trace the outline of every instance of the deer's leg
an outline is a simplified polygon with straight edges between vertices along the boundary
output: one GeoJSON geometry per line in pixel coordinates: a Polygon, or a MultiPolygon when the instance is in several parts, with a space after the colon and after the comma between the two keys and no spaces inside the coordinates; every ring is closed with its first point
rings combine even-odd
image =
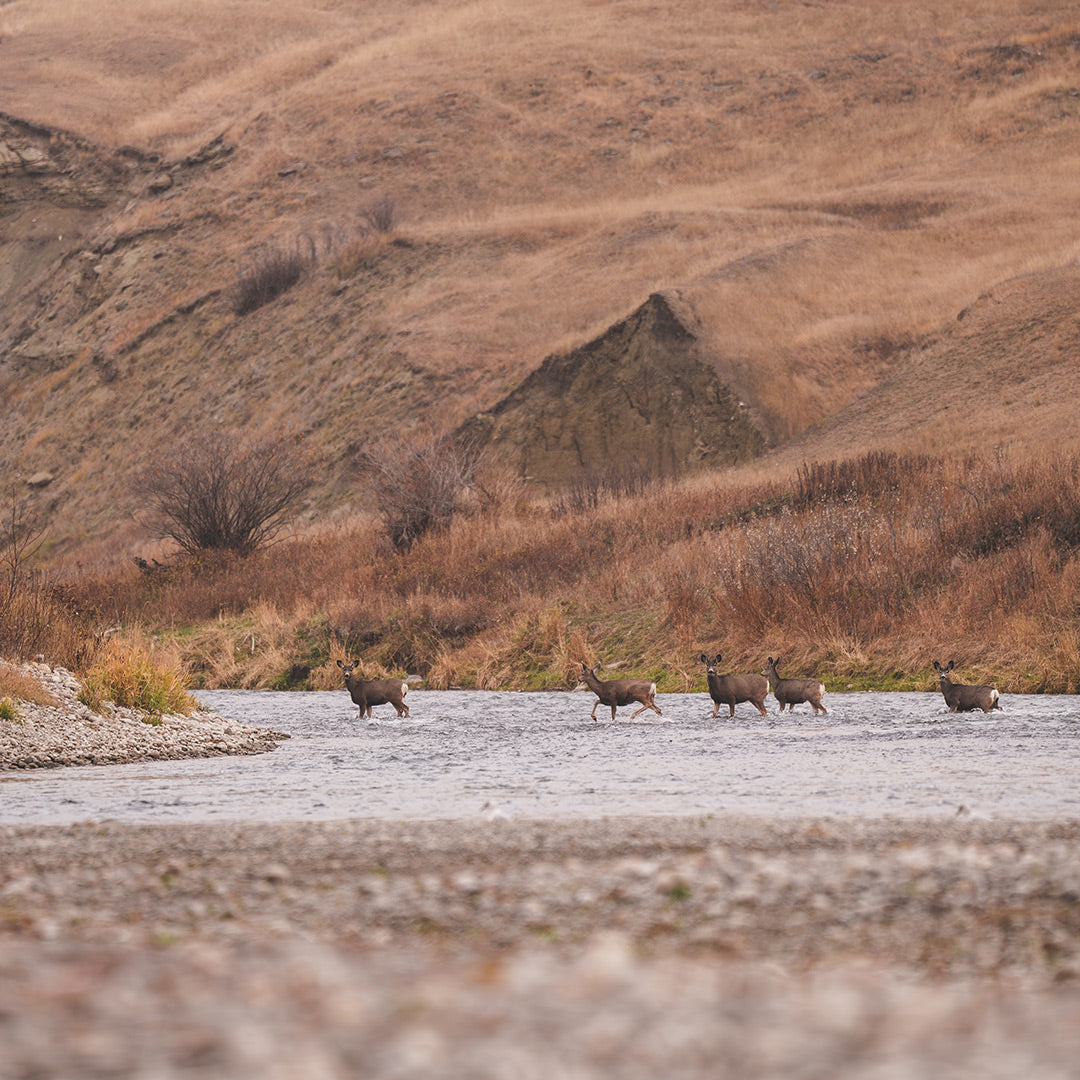
{"type": "Polygon", "coordinates": [[[596,720],[595,712],[596,714],[596,709],[601,702],[598,698],[594,704],[591,715],[591,719],[596,720]]]}

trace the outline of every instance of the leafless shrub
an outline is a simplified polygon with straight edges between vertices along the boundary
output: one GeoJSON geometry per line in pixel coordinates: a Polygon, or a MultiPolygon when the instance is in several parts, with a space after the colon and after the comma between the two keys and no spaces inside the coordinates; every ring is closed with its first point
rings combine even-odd
{"type": "Polygon", "coordinates": [[[85,611],[80,611],[44,574],[30,566],[44,538],[44,529],[17,499],[12,489],[9,506],[0,529],[0,558],[5,574],[4,588],[0,595],[0,653],[10,658],[29,659],[42,655],[52,661],[76,668],[93,656],[98,643],[85,611]]]}
{"type": "Polygon", "coordinates": [[[909,592],[912,551],[905,545],[898,551],[895,534],[890,530],[889,514],[864,499],[846,503],[830,502],[810,513],[788,510],[727,538],[717,566],[718,602],[725,614],[764,632],[797,616],[811,623],[827,618],[831,625],[855,631],[865,629],[877,619],[903,611],[909,592]]]}
{"type": "Polygon", "coordinates": [[[924,455],[903,455],[889,451],[871,451],[856,459],[836,460],[823,463],[815,462],[801,465],[798,470],[795,497],[797,506],[808,508],[829,500],[843,500],[859,496],[877,497],[884,494],[899,492],[929,468],[932,460],[924,455]]]}
{"type": "Polygon", "coordinates": [[[270,302],[294,286],[315,261],[315,243],[309,238],[286,245],[268,248],[257,254],[250,265],[242,272],[232,291],[232,307],[235,314],[245,315],[270,302]]]}
{"type": "Polygon", "coordinates": [[[412,442],[395,439],[384,439],[365,448],[359,456],[359,467],[366,480],[389,541],[396,551],[405,551],[425,533],[444,525],[461,509],[465,495],[472,489],[482,454],[473,446],[462,443],[447,435],[423,437],[412,442]]]}
{"type": "Polygon", "coordinates": [[[185,444],[162,453],[136,480],[135,491],[151,514],[160,537],[172,539],[189,556],[213,551],[245,556],[275,541],[310,481],[296,439],[276,438],[247,441],[217,431],[202,434],[185,444]]]}
{"type": "Polygon", "coordinates": [[[964,500],[942,527],[943,541],[964,557],[981,557],[1005,551],[1023,542],[1036,531],[1044,532],[1055,549],[1064,553],[1075,552],[1080,546],[1080,458],[1060,455],[1048,461],[1015,465],[999,452],[992,461],[980,460],[971,463],[952,485],[964,500]]]}
{"type": "Polygon", "coordinates": [[[395,231],[399,223],[399,213],[395,200],[388,196],[384,196],[363,211],[362,218],[366,225],[372,230],[378,233],[389,233],[395,231]]]}
{"type": "Polygon", "coordinates": [[[579,477],[553,501],[552,509],[557,515],[574,514],[597,508],[604,499],[641,496],[657,479],[648,467],[636,462],[612,463],[604,468],[591,468],[579,477]]]}
{"type": "Polygon", "coordinates": [[[33,558],[42,544],[45,531],[36,518],[18,498],[13,486],[9,492],[8,504],[0,533],[0,558],[5,572],[7,597],[9,604],[15,596],[29,560],[33,558]]]}

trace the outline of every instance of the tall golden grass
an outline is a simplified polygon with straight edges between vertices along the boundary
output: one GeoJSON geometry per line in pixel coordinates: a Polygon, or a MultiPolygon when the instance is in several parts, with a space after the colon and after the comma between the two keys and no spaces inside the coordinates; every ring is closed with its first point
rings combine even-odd
{"type": "Polygon", "coordinates": [[[198,703],[188,691],[187,676],[179,666],[160,653],[131,641],[112,639],[104,646],[99,657],[84,670],[79,700],[95,711],[100,711],[108,701],[122,707],[138,708],[148,714],[148,723],[159,723],[164,714],[188,715],[198,708],[198,703]]]}
{"type": "Polygon", "coordinates": [[[514,501],[455,518],[446,530],[423,537],[405,553],[391,553],[373,520],[362,519],[237,560],[179,564],[150,574],[122,570],[77,582],[81,604],[172,644],[198,684],[237,686],[338,686],[334,658],[361,658],[369,672],[420,673],[432,687],[533,688],[574,684],[580,659],[630,662],[671,691],[701,684],[697,654],[720,650],[731,667],[757,670],[767,654],[824,679],[830,687],[929,688],[934,659],[949,660],[1006,691],[1080,691],[1080,458],[938,457],[877,452],[860,457],[805,465],[794,474],[660,483],[630,497],[604,494],[576,511],[554,501],[514,501]]]}

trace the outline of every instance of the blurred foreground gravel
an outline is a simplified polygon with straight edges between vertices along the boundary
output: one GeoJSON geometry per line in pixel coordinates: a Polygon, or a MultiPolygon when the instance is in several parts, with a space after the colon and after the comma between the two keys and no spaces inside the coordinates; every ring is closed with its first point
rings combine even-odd
{"type": "Polygon", "coordinates": [[[536,822],[506,821],[129,827],[116,824],[0,829],[0,1077],[530,1078],[577,1077],[1080,1077],[1080,825],[975,821],[798,821],[719,817],[536,822]]]}

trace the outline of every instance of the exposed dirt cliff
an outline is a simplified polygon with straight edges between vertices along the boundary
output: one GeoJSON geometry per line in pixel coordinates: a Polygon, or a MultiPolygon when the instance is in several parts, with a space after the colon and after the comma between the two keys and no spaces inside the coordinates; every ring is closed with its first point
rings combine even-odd
{"type": "Polygon", "coordinates": [[[675,294],[655,293],[639,308],[596,339],[565,354],[551,356],[505,399],[464,426],[463,434],[490,448],[525,476],[542,485],[554,488],[586,473],[636,467],[654,475],[676,476],[693,470],[734,464],[754,457],[765,449],[765,438],[755,422],[752,409],[701,353],[693,314],[675,294]]]}

